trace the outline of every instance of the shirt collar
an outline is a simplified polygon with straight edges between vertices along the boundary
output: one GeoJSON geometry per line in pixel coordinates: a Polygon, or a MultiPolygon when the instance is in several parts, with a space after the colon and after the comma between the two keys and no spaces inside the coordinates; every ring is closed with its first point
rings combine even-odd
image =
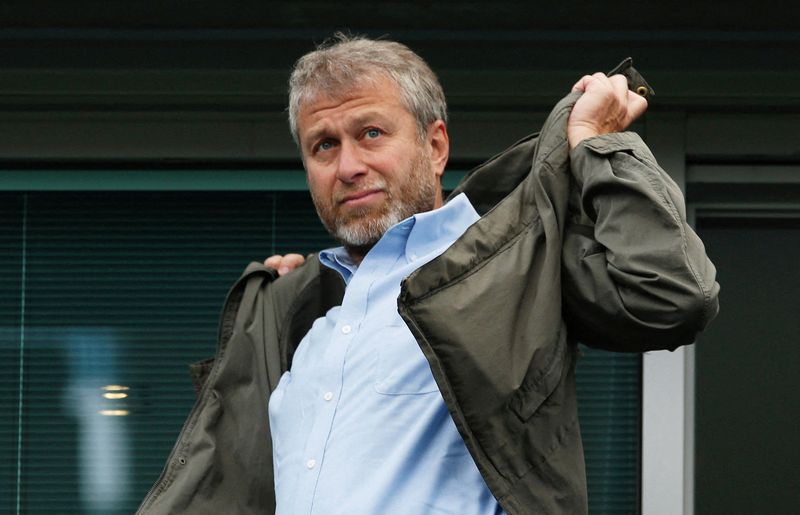
{"type": "MultiPolygon", "coordinates": [[[[441,253],[463,234],[467,228],[480,218],[465,194],[461,193],[438,209],[413,215],[389,228],[376,246],[380,245],[389,238],[401,237],[405,239],[404,251],[407,262],[414,262],[419,258],[437,250],[441,253]]],[[[347,284],[359,266],[352,260],[344,247],[339,246],[321,251],[319,257],[322,264],[340,273],[347,284]]]]}
{"type": "Polygon", "coordinates": [[[413,221],[407,240],[405,249],[407,261],[412,262],[418,258],[440,249],[440,253],[444,251],[441,246],[448,247],[463,234],[468,227],[478,220],[479,216],[465,194],[461,193],[452,199],[445,205],[435,210],[416,214],[408,219],[413,221]]]}
{"type": "Polygon", "coordinates": [[[342,246],[321,251],[319,255],[320,262],[324,265],[338,272],[348,284],[352,275],[356,272],[358,265],[352,260],[344,247],[342,246]]]}

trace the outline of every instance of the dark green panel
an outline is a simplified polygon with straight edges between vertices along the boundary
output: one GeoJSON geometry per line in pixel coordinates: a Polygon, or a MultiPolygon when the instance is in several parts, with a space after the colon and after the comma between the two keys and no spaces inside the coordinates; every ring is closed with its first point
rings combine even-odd
{"type": "Polygon", "coordinates": [[[0,194],[0,513],[12,513],[16,507],[18,422],[20,353],[20,316],[22,273],[23,221],[23,196],[19,194],[0,194]]]}
{"type": "Polygon", "coordinates": [[[800,218],[741,218],[699,219],[699,232],[718,270],[718,278],[722,288],[720,314],[696,348],[696,438],[695,495],[697,515],[766,513],[773,514],[796,514],[800,499],[800,434],[796,428],[800,404],[800,391],[797,387],[798,365],[800,361],[800,324],[798,296],[800,289],[800,218]]]}

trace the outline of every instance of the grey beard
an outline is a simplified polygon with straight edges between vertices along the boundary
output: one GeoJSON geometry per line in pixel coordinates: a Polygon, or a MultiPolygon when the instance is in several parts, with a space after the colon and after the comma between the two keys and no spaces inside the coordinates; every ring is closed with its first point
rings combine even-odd
{"type": "Polygon", "coordinates": [[[370,218],[365,221],[354,220],[350,223],[341,225],[335,228],[333,235],[336,239],[346,247],[360,247],[371,246],[378,242],[386,231],[391,227],[414,213],[403,215],[408,210],[406,205],[394,205],[388,212],[377,218],[370,218]]]}
{"type": "MultiPolygon", "coordinates": [[[[434,178],[426,176],[425,172],[430,170],[424,155],[419,154],[410,171],[410,180],[397,192],[393,194],[388,194],[386,212],[378,216],[371,215],[368,209],[363,215],[356,218],[352,218],[346,223],[337,223],[333,219],[329,225],[325,219],[329,215],[319,209],[320,204],[315,197],[313,191],[311,193],[321,221],[330,234],[336,238],[345,248],[357,248],[368,249],[378,242],[388,229],[399,222],[415,214],[433,209],[438,190],[438,186],[434,178]]],[[[385,182],[378,182],[372,186],[385,187],[385,182]]]]}

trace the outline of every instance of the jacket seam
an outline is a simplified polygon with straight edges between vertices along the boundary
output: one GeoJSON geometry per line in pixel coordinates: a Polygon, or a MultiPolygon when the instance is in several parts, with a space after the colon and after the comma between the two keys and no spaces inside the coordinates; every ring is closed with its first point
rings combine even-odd
{"type": "Polygon", "coordinates": [[[539,465],[546,462],[547,460],[555,451],[563,446],[563,438],[569,433],[573,432],[580,419],[574,418],[567,423],[558,428],[557,433],[556,442],[548,448],[546,453],[541,454],[535,461],[529,462],[527,467],[524,472],[512,481],[509,481],[509,493],[501,497],[498,501],[508,498],[512,498],[517,505],[521,505],[519,498],[514,492],[515,486],[531,473],[531,471],[539,465]]]}
{"type": "Polygon", "coordinates": [[[560,324],[556,337],[553,350],[550,354],[546,362],[536,370],[536,376],[528,382],[524,381],[517,390],[527,394],[531,391],[538,391],[538,388],[546,377],[548,377],[553,370],[555,366],[559,361],[563,361],[563,356],[566,352],[566,342],[563,346],[561,343],[562,334],[564,330],[563,324],[560,324]]]}
{"type": "MultiPolygon", "coordinates": [[[[470,440],[474,446],[482,455],[482,460],[494,466],[493,460],[490,458],[490,454],[479,441],[475,436],[471,426],[466,420],[462,406],[454,392],[448,378],[450,376],[443,371],[441,361],[436,358],[437,368],[441,370],[442,375],[447,382],[447,390],[443,391],[440,386],[439,390],[448,408],[453,407],[452,411],[459,414],[459,419],[461,420],[470,440]]],[[[507,493],[499,498],[498,501],[506,497],[510,494],[510,481],[498,472],[491,473],[487,472],[488,476],[495,476],[500,479],[494,480],[499,483],[505,483],[507,493]]],[[[420,328],[416,317],[405,308],[403,312],[420,335],[424,334],[420,328]]],[[[428,348],[432,349],[430,342],[426,338],[422,338],[428,348]]],[[[483,465],[479,464],[477,459],[472,458],[479,470],[483,465]]],[[[458,428],[459,424],[458,421],[451,413],[451,417],[458,428]]],[[[466,440],[462,434],[460,436],[466,446],[466,440]]],[[[431,361],[426,355],[426,359],[433,365],[431,361]]],[[[485,480],[485,475],[481,473],[485,480]]]]}
{"type": "MultiPolygon", "coordinates": [[[[412,298],[406,303],[410,306],[418,303],[439,292],[463,281],[479,271],[491,261],[504,252],[508,250],[535,224],[540,223],[540,218],[537,216],[531,220],[526,222],[519,231],[518,231],[501,246],[479,261],[474,263],[470,263],[470,268],[450,280],[443,283],[417,297],[412,298]]],[[[409,295],[403,295],[407,299],[409,295]]]]}
{"type": "MultiPolygon", "coordinates": [[[[286,313],[281,319],[281,325],[278,332],[278,342],[279,346],[286,346],[287,356],[286,369],[283,368],[283,363],[281,363],[281,372],[287,372],[290,368],[290,361],[288,358],[288,346],[291,342],[285,341],[286,333],[291,325],[290,322],[300,310],[300,308],[305,301],[305,297],[308,291],[313,288],[318,290],[321,286],[321,280],[322,274],[319,272],[314,274],[312,278],[308,282],[298,293],[286,313]]],[[[279,351],[282,354],[281,348],[279,351]]]]}
{"type": "MultiPolygon", "coordinates": [[[[684,223],[671,199],[664,194],[663,190],[653,177],[649,170],[645,176],[651,186],[652,190],[657,193],[677,223],[681,238],[681,248],[684,259],[695,283],[703,297],[703,306],[702,315],[697,325],[701,328],[706,320],[707,322],[710,304],[710,292],[695,269],[688,254],[688,245],[684,223]]],[[[644,162],[650,166],[656,168],[658,167],[657,163],[652,163],[649,159],[638,154],[635,149],[631,149],[633,154],[637,160],[644,162]]]]}
{"type": "Polygon", "coordinates": [[[540,133],[538,132],[524,136],[502,151],[496,154],[486,161],[485,162],[469,171],[462,181],[447,198],[448,201],[458,193],[464,192],[462,186],[467,181],[476,175],[482,170],[505,155],[510,151],[531,140],[538,138],[540,133]]]}

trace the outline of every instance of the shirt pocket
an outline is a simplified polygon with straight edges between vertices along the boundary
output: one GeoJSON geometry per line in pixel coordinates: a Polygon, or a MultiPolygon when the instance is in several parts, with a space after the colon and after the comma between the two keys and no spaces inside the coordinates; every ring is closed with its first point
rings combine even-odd
{"type": "Polygon", "coordinates": [[[389,326],[380,331],[375,372],[375,389],[378,393],[386,395],[414,395],[438,392],[438,387],[435,382],[428,362],[410,331],[404,324],[389,326]]]}

